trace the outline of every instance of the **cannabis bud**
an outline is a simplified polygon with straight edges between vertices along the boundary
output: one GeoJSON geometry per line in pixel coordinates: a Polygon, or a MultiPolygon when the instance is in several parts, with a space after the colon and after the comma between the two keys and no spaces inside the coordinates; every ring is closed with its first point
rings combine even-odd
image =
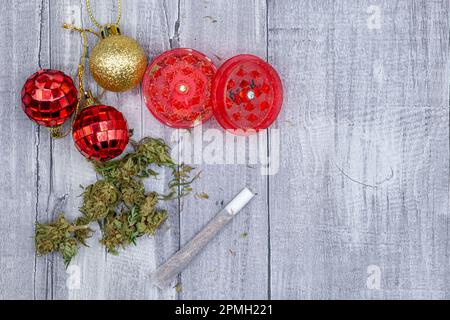
{"type": "Polygon", "coordinates": [[[100,180],[95,183],[88,186],[85,190],[83,194],[83,204],[80,210],[88,219],[92,221],[104,219],[116,206],[120,198],[120,194],[119,191],[113,183],[104,180],[100,180]]]}
{"type": "Polygon", "coordinates": [[[69,264],[73,256],[77,254],[79,243],[85,244],[86,239],[92,235],[92,231],[87,224],[83,224],[81,220],[73,224],[66,220],[63,213],[61,214],[58,219],[48,224],[37,223],[36,228],[35,242],[37,253],[40,255],[44,255],[53,252],[60,252],[62,255],[66,266],[69,264]]]}

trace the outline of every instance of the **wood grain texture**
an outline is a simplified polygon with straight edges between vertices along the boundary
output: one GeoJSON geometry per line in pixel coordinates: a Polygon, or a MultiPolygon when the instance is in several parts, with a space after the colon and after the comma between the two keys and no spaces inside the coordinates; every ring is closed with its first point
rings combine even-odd
{"type": "MultiPolygon", "coordinates": [[[[35,257],[33,238],[35,222],[52,220],[62,210],[71,218],[79,215],[81,187],[95,181],[95,173],[74,147],[71,139],[51,140],[45,128],[40,128],[27,119],[20,107],[20,90],[26,78],[40,67],[59,69],[74,77],[82,49],[80,35],[60,28],[64,22],[93,27],[87,16],[84,0],[7,0],[0,14],[0,147],[0,197],[3,201],[0,211],[0,299],[281,299],[348,299],[450,298],[449,141],[449,0],[341,0],[267,0],[196,1],[190,0],[123,0],[122,32],[140,41],[151,61],[159,53],[174,47],[192,47],[207,54],[218,65],[235,54],[252,53],[265,58],[277,68],[283,80],[285,95],[284,108],[275,126],[280,132],[280,169],[275,175],[262,176],[259,164],[196,164],[203,176],[195,185],[195,191],[208,193],[209,199],[190,197],[164,204],[170,211],[169,220],[154,237],[143,239],[117,256],[110,256],[98,243],[98,235],[89,241],[90,247],[81,249],[70,270],[65,270],[60,256],[35,257]],[[248,186],[257,196],[199,255],[167,290],[155,289],[148,276],[193,236],[244,186],[248,186]],[[381,289],[369,289],[367,282],[375,268],[380,270],[381,289]],[[69,282],[74,272],[80,272],[80,284],[69,282]]],[[[115,106],[124,113],[137,139],[148,135],[169,139],[182,137],[189,133],[164,127],[147,111],[140,87],[126,93],[106,95],[102,102],[115,106]]],[[[116,19],[116,0],[91,1],[95,16],[102,24],[116,19]]],[[[164,192],[171,173],[163,171],[159,179],[147,182],[148,189],[164,192]]],[[[203,134],[220,127],[212,120],[203,126],[203,134]]],[[[274,145],[265,158],[278,155],[274,145]]],[[[100,90],[89,78],[94,93],[100,90]]],[[[89,38],[89,51],[97,40],[89,38]]],[[[202,141],[205,149],[212,141],[202,141]]]]}
{"type": "Polygon", "coordinates": [[[3,202],[0,214],[0,297],[7,299],[31,299],[45,294],[45,288],[41,286],[42,274],[37,266],[39,262],[35,259],[33,239],[29,236],[32,234],[39,210],[36,189],[40,182],[39,178],[43,173],[42,168],[38,166],[40,136],[46,134],[31,123],[20,108],[19,99],[19,94],[24,82],[29,75],[29,70],[34,70],[38,68],[40,61],[40,23],[42,15],[42,8],[38,2],[22,1],[7,1],[1,15],[0,32],[3,44],[0,48],[0,54],[2,58],[0,62],[0,126],[2,133],[0,137],[0,146],[2,150],[0,154],[1,168],[0,198],[3,202]],[[29,33],[21,34],[25,24],[31,28],[29,33]]]}
{"type": "Polygon", "coordinates": [[[381,29],[369,29],[367,23],[370,1],[271,1],[269,9],[269,59],[279,70],[286,86],[287,95],[279,125],[281,129],[282,169],[269,181],[271,233],[272,298],[448,298],[448,232],[449,228],[448,205],[449,188],[448,165],[449,157],[448,134],[448,50],[441,50],[448,47],[448,1],[376,1],[382,17],[381,29]],[[369,290],[366,285],[371,264],[381,269],[381,290],[369,290]]]}
{"type": "MultiPolygon", "coordinates": [[[[117,256],[110,255],[98,244],[99,234],[89,242],[90,248],[83,249],[80,255],[71,264],[79,269],[81,277],[80,287],[71,289],[64,283],[54,285],[58,298],[81,299],[143,299],[174,298],[175,292],[174,288],[160,292],[148,282],[148,273],[178,248],[178,203],[167,205],[172,213],[167,224],[155,238],[140,239],[138,246],[129,248],[117,256]],[[169,229],[168,225],[176,225],[169,229]]],[[[133,37],[141,43],[150,57],[169,48],[166,9],[159,1],[142,2],[132,1],[123,3],[123,21],[135,21],[135,23],[124,24],[123,33],[133,37]]],[[[94,181],[95,175],[89,164],[85,160],[75,149],[71,143],[64,141],[59,145],[55,145],[53,152],[54,173],[55,177],[67,176],[71,179],[57,179],[61,185],[55,188],[57,194],[70,194],[65,210],[77,217],[81,198],[73,196],[82,192],[78,185],[86,185],[94,181]]],[[[135,130],[134,138],[139,139],[146,136],[168,137],[162,125],[152,118],[145,108],[140,88],[138,87],[129,92],[121,94],[107,93],[102,102],[116,107],[123,112],[128,121],[129,127],[135,130]]],[[[79,34],[67,32],[58,28],[68,18],[67,9],[75,13],[74,24],[93,27],[87,16],[84,1],[68,2],[52,2],[55,24],[55,34],[52,38],[59,39],[58,42],[67,43],[61,48],[69,48],[71,44],[78,47],[59,53],[53,53],[54,60],[64,62],[76,68],[81,52],[79,34]]],[[[114,20],[117,13],[117,6],[107,6],[95,0],[92,4],[92,9],[97,19],[103,23],[114,20]]],[[[168,180],[164,179],[165,173],[161,171],[162,179],[148,182],[147,189],[164,192],[168,180]]],[[[67,276],[61,266],[54,277],[60,276],[64,280],[67,276]]],[[[94,91],[101,91],[88,76],[88,81],[94,91]]],[[[90,50],[96,43],[97,39],[93,38],[88,45],[90,50]]]]}
{"type": "MultiPolygon", "coordinates": [[[[169,219],[156,236],[152,238],[140,239],[137,246],[128,248],[117,256],[107,255],[106,281],[109,285],[106,289],[106,297],[116,299],[174,299],[176,294],[175,289],[171,288],[167,290],[158,290],[149,282],[148,274],[178,249],[179,236],[178,227],[178,203],[177,201],[165,204],[169,211],[169,219]]],[[[160,1],[129,1],[123,3],[123,33],[136,39],[142,45],[150,60],[156,55],[170,48],[170,39],[168,35],[169,24],[175,24],[168,20],[167,4],[160,1]],[[127,21],[134,21],[128,24],[127,21]]],[[[134,139],[139,139],[148,136],[161,137],[167,140],[170,136],[171,130],[164,130],[164,126],[152,117],[145,106],[140,87],[124,94],[108,94],[107,99],[108,103],[119,106],[120,110],[125,114],[130,127],[135,129],[134,139]]],[[[156,180],[146,181],[147,190],[152,190],[167,194],[167,182],[170,177],[168,172],[163,171],[160,178],[156,180]]],[[[117,8],[113,8],[109,16],[103,16],[104,22],[111,18],[117,13],[117,8]]],[[[97,1],[96,10],[101,13],[105,4],[97,1]]]]}

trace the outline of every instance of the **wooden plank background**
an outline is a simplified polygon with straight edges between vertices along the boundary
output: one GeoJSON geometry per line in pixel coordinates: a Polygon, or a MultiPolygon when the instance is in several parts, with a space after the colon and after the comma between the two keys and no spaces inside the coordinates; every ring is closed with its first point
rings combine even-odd
{"type": "MultiPolygon", "coordinates": [[[[0,148],[0,299],[313,299],[450,298],[449,183],[449,0],[403,0],[268,0],[193,1],[185,0],[123,0],[122,31],[140,41],[150,59],[165,50],[176,47],[192,47],[210,56],[217,65],[235,54],[252,53],[266,59],[279,70],[285,89],[284,107],[274,127],[279,130],[280,146],[270,146],[266,161],[279,155],[279,170],[272,175],[262,175],[259,166],[240,164],[203,164],[198,166],[204,173],[194,188],[209,193],[207,201],[191,197],[169,204],[170,218],[155,237],[144,239],[118,256],[110,256],[93,238],[66,271],[59,256],[35,257],[33,240],[34,223],[52,219],[61,209],[74,218],[78,214],[80,186],[95,181],[95,173],[74,148],[70,138],[52,141],[47,132],[27,119],[20,107],[20,90],[27,76],[41,67],[59,69],[74,77],[81,52],[80,35],[61,29],[63,22],[92,27],[83,0],[7,0],[0,14],[0,148]],[[148,274],[187,241],[245,184],[259,194],[174,282],[173,287],[163,290],[152,287],[148,274]],[[72,276],[79,272],[80,283],[71,283],[72,276]],[[374,276],[379,276],[380,287],[370,283],[374,276]]],[[[140,87],[123,94],[108,93],[103,101],[116,106],[124,113],[138,138],[150,135],[167,139],[181,134],[159,124],[146,109],[140,87]]],[[[91,1],[96,18],[105,23],[115,19],[117,4],[112,0],[91,1]]],[[[163,193],[169,176],[163,173],[164,179],[151,181],[148,186],[163,193]]],[[[202,129],[219,128],[212,119],[202,129]]],[[[89,49],[96,43],[91,39],[89,49]]]]}

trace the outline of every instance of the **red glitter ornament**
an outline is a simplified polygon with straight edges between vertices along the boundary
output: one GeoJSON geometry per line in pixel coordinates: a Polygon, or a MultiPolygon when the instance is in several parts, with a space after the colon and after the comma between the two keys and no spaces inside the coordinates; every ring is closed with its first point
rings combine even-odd
{"type": "Polygon", "coordinates": [[[42,69],[30,76],[26,81],[21,92],[22,108],[29,118],[39,124],[48,127],[54,127],[63,124],[67,118],[69,118],[76,108],[78,92],[71,78],[62,72],[57,70],[46,69],[42,69]]]}
{"type": "Polygon", "coordinates": [[[99,161],[106,161],[116,157],[124,151],[129,139],[127,122],[122,113],[117,110],[113,107],[104,105],[94,105],[83,109],[77,116],[73,124],[73,129],[72,133],[76,148],[87,158],[99,161]]]}
{"type": "Polygon", "coordinates": [[[274,68],[263,60],[253,55],[246,54],[236,56],[226,61],[219,69],[214,78],[212,88],[212,94],[214,115],[219,123],[223,128],[239,134],[253,133],[268,127],[275,121],[281,109],[283,98],[283,91],[281,79],[274,68]]]}
{"type": "Polygon", "coordinates": [[[213,115],[212,104],[210,93],[212,81],[216,68],[210,59],[200,52],[191,49],[179,48],[171,50],[165,52],[153,60],[145,73],[142,87],[146,104],[151,113],[161,122],[174,128],[190,128],[207,120],[213,115]]]}

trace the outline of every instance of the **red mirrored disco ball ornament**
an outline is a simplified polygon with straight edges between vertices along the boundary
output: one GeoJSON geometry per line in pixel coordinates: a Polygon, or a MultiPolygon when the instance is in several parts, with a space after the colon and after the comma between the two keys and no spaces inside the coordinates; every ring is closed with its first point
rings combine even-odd
{"type": "Polygon", "coordinates": [[[106,161],[114,158],[120,155],[124,150],[129,140],[128,128],[126,120],[121,112],[113,107],[104,105],[94,105],[85,108],[78,114],[73,124],[73,129],[72,134],[76,147],[82,155],[89,159],[100,161],[106,161]]]}
{"type": "Polygon", "coordinates": [[[165,52],[153,60],[145,72],[143,83],[143,91],[146,104],[151,113],[162,123],[174,128],[191,128],[209,119],[213,115],[211,96],[211,89],[212,79],[216,71],[216,68],[210,59],[200,52],[191,49],[179,48],[171,50],[165,52]]]}
{"type": "Polygon", "coordinates": [[[58,126],[64,123],[66,119],[70,117],[76,108],[78,92],[71,78],[62,72],[57,70],[46,69],[42,69],[30,76],[26,81],[21,92],[22,108],[28,117],[40,125],[48,127],[53,127],[58,126]]]}
{"type": "Polygon", "coordinates": [[[251,134],[267,128],[275,121],[281,109],[283,98],[283,89],[281,80],[275,69],[265,61],[254,55],[245,54],[236,56],[226,61],[218,70],[214,78],[212,88],[212,97],[214,104],[214,116],[223,128],[237,134],[251,134]]]}

